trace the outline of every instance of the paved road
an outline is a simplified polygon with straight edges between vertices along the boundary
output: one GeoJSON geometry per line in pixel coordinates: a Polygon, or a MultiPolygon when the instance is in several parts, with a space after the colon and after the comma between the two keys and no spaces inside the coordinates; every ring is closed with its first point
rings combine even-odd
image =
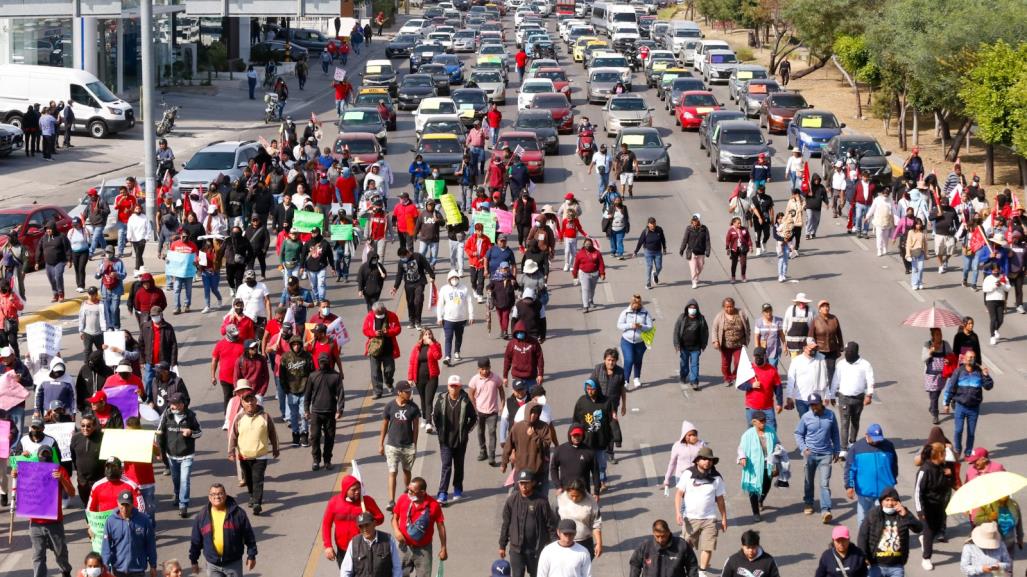
{"type": "MultiPolygon", "coordinates": [[[[729,527],[713,560],[714,573],[737,546],[740,532],[749,526],[762,530],[765,550],[776,556],[786,574],[810,574],[829,539],[830,528],[801,513],[801,477],[788,489],[773,489],[763,523],[753,526],[733,455],[745,425],[740,394],[720,384],[719,355],[710,350],[702,357],[702,390],[696,393],[677,384],[677,360],[667,336],[687,300],[695,297],[711,322],[723,297],[732,296],[753,316],[764,301],[782,310],[798,290],[814,299],[831,299],[847,340],[857,340],[877,373],[879,395],[864,414],[863,423],[880,422],[901,453],[900,490],[909,506],[913,473],[912,458],[930,428],[918,354],[926,332],[898,326],[904,316],[935,301],[985,320],[980,295],[958,287],[958,273],[927,274],[925,291],[907,291],[900,262],[893,256],[875,258],[868,243],[845,235],[841,221],[827,219],[816,242],[803,242],[803,255],[791,264],[792,282],[777,283],[774,257],[751,258],[748,284],[728,284],[727,260],[719,246],[727,227],[725,203],[732,185],[712,181],[694,134],[680,134],[669,116],[659,112],[656,117],[663,136],[668,139],[674,168],[670,182],[641,182],[629,204],[636,233],[629,236],[630,249],[646,216],[656,215],[676,248],[689,214],[701,212],[717,247],[706,268],[707,285],[691,290],[685,260],[668,254],[660,287],[645,291],[643,260],[609,261],[608,282],[598,287],[596,312],[581,315],[578,292],[567,273],[556,271],[551,275],[550,340],[546,342],[548,385],[560,436],[565,434],[570,409],[582,391],[580,384],[606,347],[617,346],[616,317],[633,293],[641,293],[659,328],[655,348],[646,355],[643,388],[629,395],[621,463],[610,468],[612,491],[603,500],[605,553],[592,568],[596,576],[627,575],[629,556],[656,517],[673,520],[672,501],[658,486],[682,419],[692,420],[722,460],[719,467],[728,482],[729,527]]],[[[265,516],[256,520],[260,549],[256,573],[326,577],[336,572],[333,564],[320,557],[319,521],[326,501],[337,487],[341,471],[311,473],[306,450],[285,448],[281,459],[271,465],[265,516]]],[[[987,394],[977,440],[1014,472],[1026,468],[1020,415],[1027,407],[1022,394],[1027,364],[1023,340],[1025,317],[1010,317],[1003,334],[1014,337],[984,351],[998,384],[987,394]]],[[[469,459],[465,500],[446,508],[450,558],[446,569],[460,575],[483,574],[496,556],[499,517],[505,493],[499,472],[469,459]]],[[[206,385],[211,347],[218,337],[212,328],[217,316],[193,314],[171,318],[185,344],[182,353],[184,372],[207,434],[199,442],[201,453],[194,474],[194,499],[200,499],[213,478],[231,483],[232,466],[224,457],[224,437],[220,429],[220,393],[206,385]]],[[[375,453],[380,411],[388,399],[373,401],[368,392],[368,374],[360,343],[345,347],[347,407],[336,449],[336,461],[358,458],[370,495],[385,503],[385,462],[375,453]]],[[[575,156],[573,138],[564,136],[559,156],[547,158],[547,178],[536,195],[540,202],[557,204],[567,190],[590,199],[595,185],[575,156]]],[[[167,500],[169,479],[158,477],[163,502],[158,521],[160,558],[186,557],[189,525],[174,515],[167,500]]],[[[488,355],[498,365],[502,343],[476,323],[465,340],[464,362],[442,374],[473,375],[475,356],[488,355]]],[[[14,542],[0,559],[0,573],[27,576],[31,563],[24,521],[18,523],[14,542]]],[[[352,285],[331,285],[334,308],[355,332],[364,313],[352,285]]],[[[390,164],[401,173],[411,158],[412,117],[402,113],[398,132],[390,136],[390,164]]],[[[439,473],[436,438],[422,435],[416,468],[434,493],[439,473]]],[[[956,527],[934,557],[940,571],[953,575],[966,525],[956,527]]],[[[74,561],[80,561],[87,549],[81,512],[75,508],[67,517],[74,561]]],[[[855,529],[854,505],[844,502],[837,466],[832,483],[837,521],[855,529]]],[[[566,63],[575,83],[578,112],[598,120],[598,109],[581,103],[581,66],[566,63]]],[[[586,231],[599,233],[597,205],[587,204],[583,222],[586,231]]],[[[793,447],[794,412],[781,416],[784,445],[793,447]]],[[[311,105],[324,119],[332,117],[330,97],[326,90],[311,105]]],[[[783,137],[776,137],[775,180],[783,180],[783,137]]],[[[783,184],[773,182],[769,192],[781,203],[787,198],[783,184]]],[[[415,338],[405,329],[399,343],[405,354],[415,338]]],[[[68,351],[79,350],[75,335],[64,337],[68,351]]],[[[503,109],[509,124],[517,114],[512,104],[503,109]]],[[[922,573],[914,553],[910,574],[922,573]]],[[[659,105],[651,90],[646,93],[652,105],[659,105]]],[[[943,424],[951,437],[951,419],[943,424]]],[[[717,97],[728,100],[720,86],[717,97]]]]}

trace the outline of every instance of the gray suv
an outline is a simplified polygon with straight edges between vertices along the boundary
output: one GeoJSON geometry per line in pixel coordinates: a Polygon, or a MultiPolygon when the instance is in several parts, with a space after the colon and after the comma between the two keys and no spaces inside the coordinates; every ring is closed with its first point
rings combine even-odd
{"type": "Polygon", "coordinates": [[[729,175],[748,175],[756,161],[759,154],[764,153],[769,160],[771,156],[769,146],[772,142],[765,138],[761,130],[749,122],[742,120],[731,120],[718,123],[714,129],[714,134],[709,138],[710,171],[715,172],[718,181],[722,181],[729,175]]]}
{"type": "Polygon", "coordinates": [[[230,182],[240,177],[249,160],[257,156],[261,145],[255,141],[248,141],[219,141],[213,142],[195,153],[176,175],[173,182],[173,190],[178,198],[202,186],[205,190],[211,182],[220,175],[229,177],[230,182]]]}

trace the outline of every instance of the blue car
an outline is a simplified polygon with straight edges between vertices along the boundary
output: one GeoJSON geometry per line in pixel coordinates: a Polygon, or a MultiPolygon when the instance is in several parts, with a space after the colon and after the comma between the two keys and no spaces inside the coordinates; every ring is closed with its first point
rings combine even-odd
{"type": "Polygon", "coordinates": [[[819,155],[824,147],[831,138],[842,133],[845,123],[840,123],[834,114],[825,110],[811,109],[797,111],[787,129],[787,144],[789,149],[797,148],[804,153],[807,149],[811,155],[819,155]]]}
{"type": "Polygon", "coordinates": [[[454,55],[448,54],[441,54],[434,57],[432,62],[435,64],[443,64],[448,75],[450,84],[462,84],[464,81],[464,65],[460,58],[454,55]]]}

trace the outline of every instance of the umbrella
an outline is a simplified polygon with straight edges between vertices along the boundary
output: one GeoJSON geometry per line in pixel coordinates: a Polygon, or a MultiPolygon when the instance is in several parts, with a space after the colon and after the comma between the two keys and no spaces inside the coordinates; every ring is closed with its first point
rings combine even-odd
{"type": "Polygon", "coordinates": [[[953,494],[946,508],[946,513],[950,515],[965,513],[971,510],[996,501],[1004,497],[1012,495],[1027,486],[1027,478],[1015,473],[1004,471],[1000,471],[981,475],[966,483],[953,494]]]}
{"type": "Polygon", "coordinates": [[[932,304],[931,307],[912,314],[905,319],[902,324],[908,326],[922,328],[935,328],[960,326],[962,322],[961,318],[957,313],[945,308],[940,308],[932,304]]]}

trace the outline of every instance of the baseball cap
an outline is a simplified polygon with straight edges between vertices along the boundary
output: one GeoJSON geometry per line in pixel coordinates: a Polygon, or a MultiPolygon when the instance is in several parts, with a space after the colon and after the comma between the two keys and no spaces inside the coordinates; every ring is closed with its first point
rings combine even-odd
{"type": "Polygon", "coordinates": [[[358,526],[370,524],[374,524],[375,520],[373,514],[366,511],[359,514],[356,521],[358,526]]]}
{"type": "Polygon", "coordinates": [[[846,526],[842,525],[838,525],[833,528],[832,533],[832,540],[843,539],[850,539],[850,531],[846,526]]]}
{"type": "Polygon", "coordinates": [[[170,370],[171,364],[167,361],[161,361],[156,364],[156,368],[159,370],[170,370]]]}
{"type": "Polygon", "coordinates": [[[151,307],[149,313],[154,316],[159,315],[162,313],[163,309],[159,306],[156,306],[156,305],[151,307]]]}
{"type": "Polygon", "coordinates": [[[118,364],[115,370],[116,373],[132,372],[132,367],[128,364],[123,362],[118,364]]]}
{"type": "Polygon", "coordinates": [[[510,577],[512,573],[511,565],[508,561],[502,559],[494,561],[491,567],[491,577],[510,577]]]}
{"type": "Polygon", "coordinates": [[[119,505],[132,504],[133,502],[133,495],[131,491],[126,490],[120,492],[117,497],[117,501],[119,505]]]}
{"type": "Polygon", "coordinates": [[[884,433],[882,428],[880,424],[874,423],[869,426],[866,432],[871,441],[875,442],[879,442],[885,439],[884,433]]]}
{"type": "Polygon", "coordinates": [[[988,459],[989,455],[989,451],[982,447],[977,447],[973,449],[970,455],[966,457],[966,462],[971,464],[982,458],[988,459]]]}
{"type": "Polygon", "coordinates": [[[521,470],[517,476],[517,483],[524,482],[534,482],[535,480],[534,474],[530,471],[526,470],[521,470]]]}
{"type": "Polygon", "coordinates": [[[447,384],[449,386],[455,386],[459,387],[462,386],[461,379],[459,375],[452,375],[448,377],[447,384]]]}
{"type": "Polygon", "coordinates": [[[526,390],[530,387],[527,381],[522,379],[518,379],[513,381],[512,388],[515,390],[526,390]]]}
{"type": "Polygon", "coordinates": [[[0,348],[0,357],[4,357],[4,358],[13,356],[14,354],[12,347],[8,346],[0,348]]]}
{"type": "Polygon", "coordinates": [[[87,402],[92,403],[102,402],[106,402],[107,398],[106,391],[100,390],[87,399],[87,402]]]}
{"type": "Polygon", "coordinates": [[[808,397],[807,403],[810,405],[818,404],[823,405],[823,400],[820,394],[814,393],[808,397]]]}
{"type": "Polygon", "coordinates": [[[760,310],[764,311],[773,310],[773,307],[771,303],[763,303],[760,310]]]}
{"type": "Polygon", "coordinates": [[[244,272],[244,278],[248,279],[251,278],[256,278],[256,274],[254,270],[251,269],[244,272]]]}
{"type": "Polygon", "coordinates": [[[575,521],[569,518],[565,518],[560,520],[559,524],[557,529],[558,533],[576,533],[577,530],[575,521]]]}
{"type": "Polygon", "coordinates": [[[44,420],[38,416],[33,416],[30,423],[30,427],[43,427],[45,424],[44,420]]]}
{"type": "Polygon", "coordinates": [[[66,408],[64,402],[58,399],[55,399],[50,402],[49,406],[49,410],[53,410],[64,409],[66,408]]]}
{"type": "Polygon", "coordinates": [[[575,424],[570,427],[569,435],[573,435],[577,434],[584,435],[585,430],[583,426],[579,424],[575,424]]]}
{"type": "Polygon", "coordinates": [[[168,400],[170,404],[185,404],[185,396],[181,392],[177,392],[170,395],[168,400]]]}

